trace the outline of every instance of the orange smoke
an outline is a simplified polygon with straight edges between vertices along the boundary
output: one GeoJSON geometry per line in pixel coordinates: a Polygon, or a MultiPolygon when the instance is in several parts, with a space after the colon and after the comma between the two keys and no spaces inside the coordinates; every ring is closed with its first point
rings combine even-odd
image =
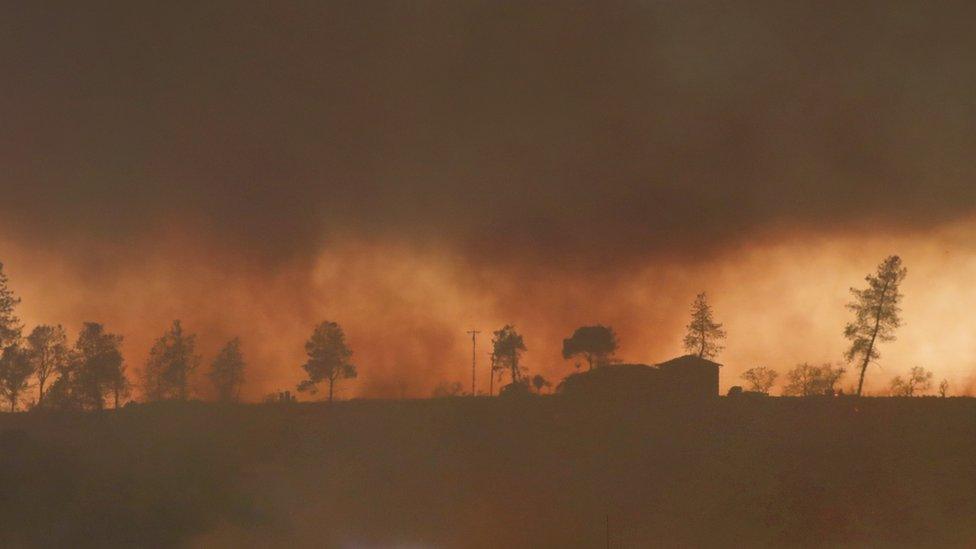
{"type": "MultiPolygon", "coordinates": [[[[636,266],[595,269],[563,268],[526,261],[498,265],[472,260],[447,248],[345,238],[326,248],[313,261],[263,265],[237,258],[212,243],[187,235],[161,234],[149,249],[89,243],[74,253],[23,247],[14,242],[0,242],[0,250],[14,290],[24,299],[19,312],[29,328],[39,323],[61,323],[74,333],[84,320],[98,321],[125,337],[124,352],[135,381],[152,341],[177,317],[197,336],[205,367],[225,340],[240,335],[249,365],[243,397],[254,401],[271,391],[293,389],[301,378],[302,346],[315,323],[326,318],[344,326],[361,375],[337,388],[342,398],[426,396],[439,381],[458,381],[469,388],[471,351],[466,329],[480,328],[478,390],[487,390],[487,352],[491,331],[511,322],[526,336],[525,366],[557,382],[574,368],[560,356],[561,340],[582,324],[603,323],[615,327],[621,343],[621,359],[654,363],[681,353],[681,339],[692,297],[705,289],[729,335],[723,355],[722,389],[738,383],[743,370],[761,363],[783,372],[799,362],[841,361],[846,342],[842,336],[849,286],[858,285],[886,254],[900,253],[910,271],[904,286],[904,321],[896,342],[883,346],[881,363],[868,371],[866,389],[882,393],[889,379],[918,364],[949,380],[952,393],[968,390],[976,364],[976,344],[968,314],[976,308],[976,247],[973,243],[976,219],[910,235],[814,235],[789,233],[739,245],[705,261],[649,258],[636,266]]],[[[208,396],[205,380],[200,376],[198,394],[208,396]]]]}

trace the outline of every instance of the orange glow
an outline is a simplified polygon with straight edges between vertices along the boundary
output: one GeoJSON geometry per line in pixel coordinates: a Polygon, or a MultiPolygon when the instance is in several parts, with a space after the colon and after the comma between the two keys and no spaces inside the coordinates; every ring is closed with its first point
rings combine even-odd
{"type": "Polygon", "coordinates": [[[740,382],[739,373],[761,363],[782,372],[799,362],[841,361],[845,343],[841,331],[847,319],[848,286],[857,286],[887,253],[900,253],[910,271],[904,286],[904,325],[898,332],[898,341],[883,346],[881,364],[868,370],[867,392],[884,392],[889,379],[918,364],[949,380],[953,394],[971,390],[976,369],[976,345],[969,313],[976,308],[976,219],[922,233],[886,236],[789,234],[741,245],[707,261],[648,259],[639,266],[583,272],[525,261],[519,264],[486,265],[445,249],[345,239],[323,251],[313,262],[271,266],[251,264],[218,251],[215,246],[183,236],[168,236],[147,255],[94,244],[75,254],[24,248],[13,242],[0,243],[12,287],[24,299],[19,312],[29,328],[38,323],[63,323],[73,336],[83,320],[99,321],[126,337],[124,349],[134,382],[152,341],[176,318],[198,335],[205,368],[223,341],[240,334],[249,365],[245,399],[257,400],[270,391],[292,389],[301,377],[302,344],[318,320],[333,319],[345,327],[361,377],[337,387],[342,398],[426,396],[439,381],[460,381],[467,389],[470,378],[470,340],[464,331],[473,327],[483,331],[479,341],[479,389],[485,391],[489,332],[511,321],[526,336],[526,367],[557,382],[574,368],[560,357],[561,340],[579,325],[599,322],[614,326],[621,342],[620,359],[653,363],[678,355],[690,303],[696,291],[706,290],[729,335],[722,361],[722,390],[740,382]]]}

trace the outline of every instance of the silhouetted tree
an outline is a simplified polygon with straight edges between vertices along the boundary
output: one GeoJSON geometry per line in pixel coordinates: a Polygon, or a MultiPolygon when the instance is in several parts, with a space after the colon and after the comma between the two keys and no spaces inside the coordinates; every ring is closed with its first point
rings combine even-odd
{"type": "Polygon", "coordinates": [[[14,311],[20,300],[9,287],[7,275],[3,272],[3,263],[0,263],[0,349],[4,349],[18,342],[21,337],[22,326],[14,311]]]}
{"type": "Polygon", "coordinates": [[[244,371],[245,365],[240,346],[240,338],[234,338],[223,347],[212,363],[208,375],[216,391],[218,400],[228,402],[239,400],[239,393],[244,381],[244,371]]]}
{"type": "Polygon", "coordinates": [[[125,367],[120,348],[122,336],[106,332],[100,323],[85,322],[81,331],[63,366],[59,368],[58,377],[46,392],[43,404],[47,408],[70,410],[88,409],[99,410],[104,408],[106,395],[114,395],[116,407],[127,392],[128,382],[125,375],[125,367]]]}
{"type": "Polygon", "coordinates": [[[725,348],[718,343],[726,337],[726,333],[723,329],[721,324],[714,321],[711,308],[707,301],[706,293],[703,292],[697,295],[692,307],[692,317],[690,322],[687,326],[687,333],[684,339],[684,346],[687,351],[701,358],[711,359],[725,348]]]}
{"type": "Polygon", "coordinates": [[[65,331],[62,326],[41,325],[34,328],[26,339],[28,355],[38,382],[38,405],[42,405],[45,391],[45,385],[50,376],[55,375],[64,370],[70,357],[65,331]]]}
{"type": "Polygon", "coordinates": [[[889,256],[878,266],[876,274],[866,276],[867,288],[862,290],[850,288],[854,300],[848,304],[847,308],[855,313],[855,320],[847,325],[844,332],[845,337],[851,341],[851,346],[845,355],[849,362],[858,361],[860,372],[856,395],[861,396],[866,369],[870,363],[880,357],[877,347],[878,343],[895,340],[894,331],[901,323],[899,302],[903,296],[898,290],[907,273],[899,256],[889,256]]]}
{"type": "Polygon", "coordinates": [[[563,340],[562,355],[564,359],[580,356],[585,358],[591,371],[595,366],[601,366],[607,364],[618,347],[616,336],[612,328],[601,325],[578,327],[571,337],[563,340]]]}
{"type": "Polygon", "coordinates": [[[189,378],[199,365],[200,357],[195,354],[195,335],[184,333],[179,320],[174,320],[171,328],[156,340],[150,351],[143,373],[143,389],[147,400],[154,401],[170,399],[186,400],[189,395],[189,378]]]}
{"type": "Polygon", "coordinates": [[[318,383],[327,381],[329,385],[329,401],[333,401],[334,385],[339,379],[355,378],[357,374],[356,367],[349,361],[353,353],[346,344],[343,330],[337,323],[327,321],[319,324],[305,345],[305,349],[308,359],[302,366],[309,378],[299,383],[298,391],[308,391],[314,394],[318,383]]]}
{"type": "Polygon", "coordinates": [[[750,384],[749,390],[760,392],[767,395],[775,382],[778,376],[777,372],[765,366],[759,366],[750,369],[743,373],[740,377],[750,384]]]}
{"type": "Polygon", "coordinates": [[[532,385],[535,389],[537,393],[541,393],[542,389],[547,387],[551,387],[551,382],[541,375],[538,374],[532,377],[532,385]]]}
{"type": "Polygon", "coordinates": [[[819,367],[804,363],[791,370],[786,375],[788,382],[783,391],[783,395],[793,396],[833,395],[835,391],[834,387],[846,370],[842,368],[835,368],[830,363],[826,363],[819,367]]]}
{"type": "Polygon", "coordinates": [[[526,349],[523,338],[512,325],[507,325],[493,333],[492,348],[492,366],[495,371],[509,371],[513,384],[521,380],[522,369],[519,364],[521,355],[526,349]]]}
{"type": "Polygon", "coordinates": [[[9,411],[13,413],[22,394],[29,386],[29,380],[34,371],[27,351],[18,345],[14,344],[5,348],[0,356],[0,395],[9,402],[9,411]]]}
{"type": "Polygon", "coordinates": [[[928,371],[921,367],[917,366],[911,368],[908,375],[904,379],[897,375],[891,382],[891,391],[894,396],[912,397],[918,392],[924,392],[930,389],[932,384],[933,373],[928,371]]]}
{"type": "Polygon", "coordinates": [[[947,380],[943,379],[940,383],[938,388],[939,396],[943,398],[948,397],[949,384],[947,380]]]}

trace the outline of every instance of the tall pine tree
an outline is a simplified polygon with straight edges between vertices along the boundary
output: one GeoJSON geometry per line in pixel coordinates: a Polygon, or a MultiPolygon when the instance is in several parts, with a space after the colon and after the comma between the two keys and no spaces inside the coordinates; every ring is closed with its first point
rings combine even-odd
{"type": "Polygon", "coordinates": [[[861,396],[866,369],[870,363],[880,358],[877,344],[895,340],[894,330],[901,325],[899,302],[903,296],[898,290],[907,273],[899,256],[888,256],[878,267],[876,274],[866,276],[867,289],[849,289],[855,299],[846,306],[855,313],[855,320],[847,325],[844,332],[845,337],[851,341],[851,345],[846,354],[848,361],[857,363],[860,370],[857,395],[861,396]]]}
{"type": "Polygon", "coordinates": [[[0,349],[4,349],[18,342],[21,337],[22,326],[19,319],[15,314],[15,308],[20,302],[20,300],[9,287],[7,275],[3,272],[3,263],[0,263],[0,349]]]}
{"type": "Polygon", "coordinates": [[[685,349],[690,353],[705,359],[711,359],[725,348],[718,342],[727,336],[721,324],[714,321],[711,306],[707,303],[706,293],[703,292],[697,295],[692,307],[692,317],[690,322],[687,326],[687,333],[684,339],[685,349]]]}

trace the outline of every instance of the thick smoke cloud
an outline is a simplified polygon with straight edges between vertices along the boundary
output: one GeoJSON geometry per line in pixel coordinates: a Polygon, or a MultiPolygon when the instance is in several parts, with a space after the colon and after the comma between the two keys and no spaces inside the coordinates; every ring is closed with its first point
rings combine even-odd
{"type": "MultiPolygon", "coordinates": [[[[973,216],[976,88],[972,5],[797,6],[773,2],[748,5],[636,2],[539,4],[490,2],[326,3],[113,3],[7,6],[0,17],[0,120],[0,256],[19,284],[29,321],[105,320],[129,336],[127,355],[137,369],[149,341],[176,316],[201,333],[208,353],[222,338],[244,333],[256,360],[249,396],[293,383],[302,341],[315,321],[332,317],[347,325],[359,359],[371,366],[354,395],[421,394],[469,353],[462,329],[519,321],[533,337],[537,370],[553,370],[559,354],[550,347],[580,322],[614,323],[634,359],[665,358],[682,327],[687,301],[701,288],[733,291],[728,265],[743,267],[756,285],[776,271],[751,264],[751,250],[792,241],[799,256],[809,235],[900,239],[927,233],[973,216]]],[[[890,248],[867,246],[870,259],[835,269],[852,284],[890,248]]],[[[846,287],[828,289],[838,311],[846,287]]],[[[827,248],[847,255],[853,244],[827,248]]]]}
{"type": "Polygon", "coordinates": [[[47,243],[86,237],[142,236],[183,222],[226,242],[233,249],[277,259],[311,255],[345,233],[442,242],[490,259],[537,258],[581,263],[710,250],[779,224],[828,229],[879,223],[894,227],[932,224],[966,213],[974,205],[971,121],[976,112],[971,6],[937,11],[916,5],[801,7],[771,3],[746,7],[645,2],[562,4],[550,7],[485,3],[308,3],[248,5],[230,2],[202,7],[195,3],[10,6],[2,16],[5,85],[0,105],[4,199],[0,203],[7,230],[47,243]]]}

